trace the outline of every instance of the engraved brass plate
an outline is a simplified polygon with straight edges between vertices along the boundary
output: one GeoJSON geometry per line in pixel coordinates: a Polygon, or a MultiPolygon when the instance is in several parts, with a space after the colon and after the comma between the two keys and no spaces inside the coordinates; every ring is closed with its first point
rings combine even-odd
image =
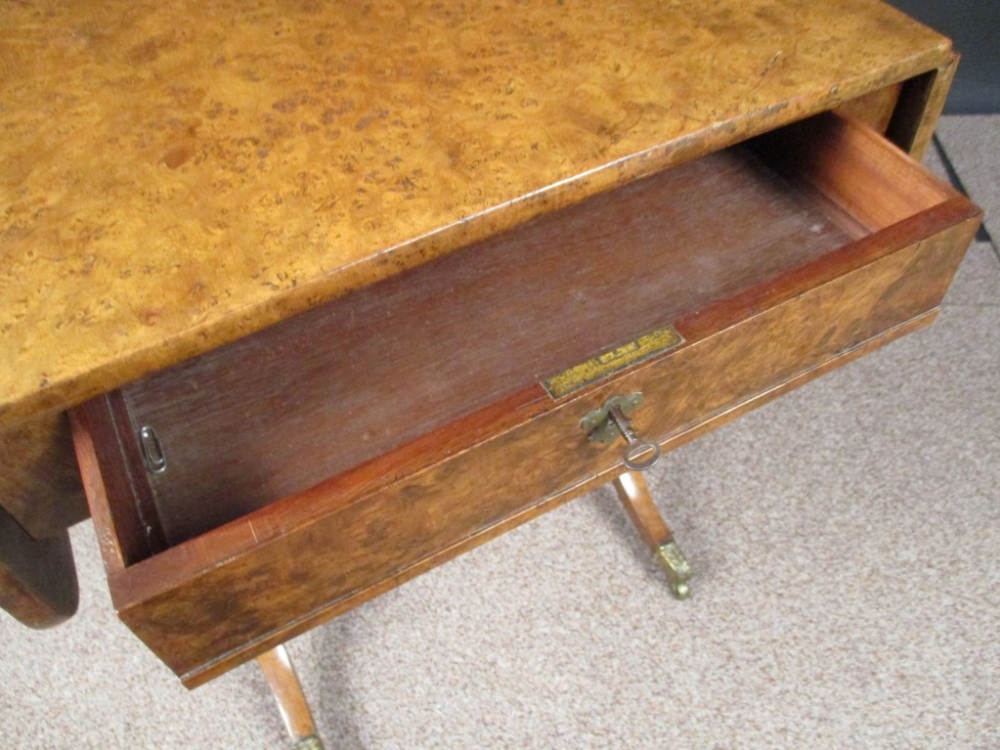
{"type": "Polygon", "coordinates": [[[669,326],[644,335],[628,343],[605,352],[544,381],[542,385],[553,399],[561,398],[585,386],[607,377],[653,356],[664,352],[681,345],[685,341],[673,328],[669,326]]]}

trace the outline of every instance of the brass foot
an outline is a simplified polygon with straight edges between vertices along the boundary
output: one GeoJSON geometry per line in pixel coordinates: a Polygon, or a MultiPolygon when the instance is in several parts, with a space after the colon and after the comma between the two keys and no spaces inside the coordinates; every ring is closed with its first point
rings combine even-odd
{"type": "Polygon", "coordinates": [[[299,740],[295,745],[294,750],[324,750],[324,746],[320,738],[316,735],[312,735],[299,740]]]}
{"type": "Polygon", "coordinates": [[[687,599],[690,595],[690,585],[691,571],[689,563],[683,553],[673,540],[660,546],[657,551],[657,557],[666,573],[671,590],[679,600],[687,599]]]}
{"type": "Polygon", "coordinates": [[[690,595],[691,568],[687,560],[675,542],[670,528],[656,508],[644,479],[639,473],[630,471],[622,474],[614,480],[614,487],[625,510],[646,544],[654,554],[665,570],[671,590],[676,597],[681,600],[687,599],[690,595]]]}

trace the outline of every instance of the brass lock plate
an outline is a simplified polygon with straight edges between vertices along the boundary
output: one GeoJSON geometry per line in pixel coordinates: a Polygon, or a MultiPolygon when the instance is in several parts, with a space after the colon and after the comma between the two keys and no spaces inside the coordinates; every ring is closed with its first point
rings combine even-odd
{"type": "Polygon", "coordinates": [[[588,436],[588,439],[594,442],[610,444],[622,435],[609,416],[612,409],[619,407],[623,415],[628,416],[643,403],[643,394],[638,392],[628,395],[615,395],[608,399],[600,408],[585,415],[581,421],[581,427],[588,436]]]}

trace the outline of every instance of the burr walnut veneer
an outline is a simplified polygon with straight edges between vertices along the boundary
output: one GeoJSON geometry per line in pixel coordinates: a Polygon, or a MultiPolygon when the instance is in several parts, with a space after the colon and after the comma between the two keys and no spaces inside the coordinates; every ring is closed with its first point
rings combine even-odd
{"type": "Polygon", "coordinates": [[[71,565],[48,551],[80,513],[66,413],[117,610],[124,621],[187,685],[196,685],[621,472],[621,445],[596,442],[580,422],[613,395],[644,394],[631,422],[641,436],[671,448],[831,368],[931,321],[980,219],[977,208],[917,165],[943,103],[956,60],[948,41],[874,0],[722,0],[710,3],[618,2],[513,3],[262,3],[255,4],[9,3],[0,8],[0,281],[0,456],[5,457],[0,503],[24,537],[15,565],[0,555],[0,602],[39,625],[64,617],[74,597],[24,575],[24,559],[55,560],[49,578],[72,576],[71,565]]]}

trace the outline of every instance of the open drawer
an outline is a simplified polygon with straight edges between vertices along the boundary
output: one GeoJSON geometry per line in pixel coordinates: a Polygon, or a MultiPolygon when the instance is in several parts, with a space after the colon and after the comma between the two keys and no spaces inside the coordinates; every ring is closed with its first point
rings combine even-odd
{"type": "Polygon", "coordinates": [[[580,420],[613,394],[644,393],[644,404],[633,414],[636,431],[669,447],[841,362],[930,321],[979,223],[979,209],[864,126],[828,113],[592,198],[344,297],[266,330],[82,405],[71,413],[78,456],[119,616],[189,685],[195,685],[621,472],[621,445],[589,441],[580,420]]]}

